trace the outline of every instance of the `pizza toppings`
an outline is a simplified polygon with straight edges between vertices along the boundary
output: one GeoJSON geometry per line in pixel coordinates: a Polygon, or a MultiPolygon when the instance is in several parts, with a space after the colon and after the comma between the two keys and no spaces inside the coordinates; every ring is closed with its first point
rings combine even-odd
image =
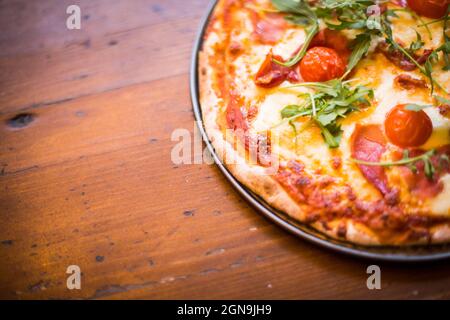
{"type": "Polygon", "coordinates": [[[227,127],[234,130],[241,130],[245,131],[248,130],[248,124],[246,119],[243,114],[241,109],[242,103],[241,99],[235,94],[231,93],[230,95],[230,99],[228,103],[226,111],[226,115],[227,127]]]}
{"type": "Polygon", "coordinates": [[[286,21],[280,15],[271,13],[266,14],[262,15],[252,10],[252,21],[254,26],[253,37],[258,41],[263,44],[274,44],[281,39],[285,31],[286,27],[286,21]]]}
{"type": "Polygon", "coordinates": [[[397,48],[390,46],[386,42],[382,42],[377,47],[394,65],[405,71],[411,71],[415,70],[419,66],[424,65],[433,52],[433,50],[425,49],[422,54],[418,55],[418,54],[408,49],[406,49],[399,45],[397,48]],[[404,52],[406,50],[407,54],[404,52]]]}
{"type": "Polygon", "coordinates": [[[345,117],[351,112],[360,110],[360,108],[370,106],[374,91],[361,85],[354,87],[350,87],[349,81],[331,80],[330,81],[321,83],[317,82],[297,84],[296,87],[303,87],[312,89],[315,93],[303,94],[304,100],[301,105],[288,105],[281,110],[281,117],[286,121],[290,122],[299,117],[308,116],[320,129],[324,140],[330,148],[335,148],[339,147],[342,133],[338,120],[345,117]]]}
{"type": "Polygon", "coordinates": [[[450,3],[450,1],[446,0],[407,0],[408,6],[417,13],[426,17],[435,19],[442,18],[446,14],[447,8],[450,3]]]}
{"type": "Polygon", "coordinates": [[[397,198],[397,192],[390,189],[387,183],[387,178],[383,167],[367,165],[364,163],[375,163],[379,162],[383,154],[386,150],[386,142],[381,128],[376,125],[367,125],[365,126],[357,125],[352,137],[352,154],[353,158],[359,161],[359,167],[364,177],[376,187],[385,197],[389,198],[391,203],[395,203],[397,198]]]}
{"type": "Polygon", "coordinates": [[[299,82],[300,78],[295,68],[291,67],[286,67],[279,64],[274,61],[274,59],[282,60],[282,57],[273,56],[272,52],[269,52],[257,73],[255,77],[255,84],[261,87],[266,88],[270,88],[275,87],[279,85],[286,80],[294,83],[299,82]]]}
{"type": "Polygon", "coordinates": [[[300,72],[304,80],[308,82],[323,82],[342,77],[345,72],[346,67],[344,62],[337,52],[333,49],[325,47],[314,47],[309,49],[300,64],[300,72]]]}
{"type": "Polygon", "coordinates": [[[438,109],[440,114],[444,117],[448,119],[450,119],[450,100],[440,96],[435,95],[434,97],[439,104],[438,109]]]}
{"type": "MultiPolygon", "coordinates": [[[[432,94],[436,87],[447,93],[446,89],[433,76],[433,68],[441,58],[441,51],[445,65],[444,70],[450,70],[450,39],[446,33],[448,18],[448,14],[443,14],[444,28],[443,28],[445,43],[441,46],[434,50],[424,50],[421,55],[416,52],[424,46],[419,33],[417,32],[418,39],[412,43],[408,49],[396,40],[392,26],[392,20],[399,18],[395,10],[390,9],[374,0],[341,2],[336,0],[324,1],[316,1],[272,0],[274,7],[281,13],[285,14],[285,18],[292,23],[308,27],[305,44],[295,57],[286,62],[274,60],[281,65],[289,67],[293,66],[302,60],[310,43],[316,38],[320,40],[319,25],[322,20],[329,29],[340,31],[345,30],[359,31],[354,40],[352,53],[348,59],[347,69],[343,77],[344,79],[363,57],[367,55],[372,41],[383,39],[385,44],[381,49],[394,64],[407,71],[417,69],[430,80],[432,94]]],[[[420,26],[428,27],[427,23],[420,26]]],[[[433,2],[439,0],[425,0],[433,2]]],[[[347,60],[346,57],[341,59],[347,60]]]]}
{"type": "Polygon", "coordinates": [[[432,133],[433,127],[431,120],[427,114],[422,110],[411,110],[412,108],[404,104],[402,104],[395,107],[387,114],[384,125],[385,125],[385,132],[390,141],[394,144],[401,147],[417,147],[423,145],[428,140],[432,133]]]}
{"type": "MultiPolygon", "coordinates": [[[[436,150],[425,151],[418,149],[411,150],[407,149],[403,150],[402,157],[400,160],[383,162],[379,162],[359,160],[352,160],[362,166],[366,166],[374,168],[392,167],[397,166],[401,169],[409,189],[415,195],[422,199],[431,198],[440,193],[443,189],[443,184],[439,180],[441,176],[450,172],[450,145],[446,145],[436,150]]],[[[393,152],[394,156],[399,153],[393,152]]]]}
{"type": "Polygon", "coordinates": [[[408,90],[412,90],[418,88],[425,88],[423,89],[429,88],[425,80],[419,79],[414,78],[407,74],[401,74],[394,79],[395,84],[401,88],[404,89],[408,90]]]}
{"type": "Polygon", "coordinates": [[[443,189],[443,184],[439,181],[441,176],[450,172],[450,164],[449,160],[450,154],[450,145],[441,147],[437,150],[431,150],[427,152],[418,149],[410,151],[405,150],[401,161],[405,163],[405,167],[403,167],[403,175],[411,192],[422,199],[431,198],[440,193],[443,189]],[[408,164],[406,159],[411,159],[408,164]],[[415,160],[412,163],[411,160],[415,160]]]}
{"type": "MultiPolygon", "coordinates": [[[[435,149],[425,152],[426,151],[415,152],[416,156],[411,156],[411,153],[409,149],[404,149],[402,153],[404,157],[399,160],[387,161],[383,162],[371,161],[362,160],[353,158],[352,160],[353,162],[363,166],[382,167],[387,167],[404,166],[408,168],[412,173],[417,174],[418,172],[418,166],[422,165],[424,175],[430,180],[434,180],[434,175],[436,171],[433,160],[436,153],[435,149]]],[[[448,158],[442,157],[441,160],[448,162],[448,158]]],[[[394,156],[399,153],[394,151],[394,156]]]]}
{"type": "Polygon", "coordinates": [[[271,51],[266,57],[255,77],[255,82],[258,86],[266,88],[276,87],[286,80],[292,83],[301,81],[297,68],[299,58],[303,57],[300,67],[300,73],[305,81],[312,82],[321,82],[341,77],[345,71],[345,64],[350,54],[347,38],[338,32],[328,29],[324,29],[317,34],[311,41],[308,40],[296,50],[295,54],[286,62],[280,56],[274,56],[271,51]],[[317,66],[323,70],[317,70],[317,66]]]}
{"type": "Polygon", "coordinates": [[[388,44],[385,42],[383,42],[378,45],[377,49],[388,59],[396,66],[405,71],[412,71],[416,69],[417,67],[408,57],[399,50],[390,48],[388,44]]]}
{"type": "Polygon", "coordinates": [[[237,41],[230,41],[230,43],[228,47],[230,54],[235,55],[239,54],[243,49],[243,47],[241,43],[237,41]]]}
{"type": "Polygon", "coordinates": [[[438,107],[439,109],[440,114],[446,118],[450,118],[450,104],[443,104],[438,107]]]}

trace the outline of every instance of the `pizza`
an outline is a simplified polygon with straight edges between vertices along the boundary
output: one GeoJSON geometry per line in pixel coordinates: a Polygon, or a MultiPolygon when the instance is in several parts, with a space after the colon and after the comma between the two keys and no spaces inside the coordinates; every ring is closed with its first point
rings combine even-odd
{"type": "Polygon", "coordinates": [[[209,21],[199,55],[199,86],[203,125],[214,148],[221,160],[239,181],[275,209],[329,237],[361,245],[384,245],[393,246],[438,244],[450,241],[450,37],[449,0],[398,0],[386,1],[364,0],[218,0],[209,21]]]}

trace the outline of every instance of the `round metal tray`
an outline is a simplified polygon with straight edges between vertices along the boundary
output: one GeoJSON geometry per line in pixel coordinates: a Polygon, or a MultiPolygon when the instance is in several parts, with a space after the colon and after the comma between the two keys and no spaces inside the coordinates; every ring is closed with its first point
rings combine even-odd
{"type": "Polygon", "coordinates": [[[215,153],[214,148],[208,138],[203,125],[201,109],[199,100],[198,79],[198,52],[202,49],[203,36],[214,8],[217,1],[211,1],[208,7],[206,14],[201,23],[195,42],[192,54],[192,59],[190,69],[190,91],[192,104],[194,113],[199,129],[206,144],[218,167],[238,192],[256,209],[268,219],[295,235],[320,246],[337,252],[357,257],[374,260],[394,262],[426,262],[440,260],[450,258],[450,245],[444,245],[416,246],[398,247],[387,246],[379,247],[369,247],[354,245],[343,241],[339,241],[328,237],[316,231],[308,226],[294,220],[285,214],[274,209],[263,200],[240,183],[227,169],[219,159],[215,153]]]}

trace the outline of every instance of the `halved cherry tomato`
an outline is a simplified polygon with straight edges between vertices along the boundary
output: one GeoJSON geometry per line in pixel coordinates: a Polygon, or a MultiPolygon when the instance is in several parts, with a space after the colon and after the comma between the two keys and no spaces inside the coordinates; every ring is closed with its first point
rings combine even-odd
{"type": "Polygon", "coordinates": [[[407,0],[408,6],[417,13],[426,17],[436,19],[443,17],[446,13],[448,6],[450,2],[449,0],[407,0]]]}
{"type": "Polygon", "coordinates": [[[300,64],[300,72],[304,80],[308,82],[322,82],[341,77],[345,72],[346,66],[343,60],[335,50],[327,47],[314,47],[309,49],[300,64]]]}
{"type": "Polygon", "coordinates": [[[385,125],[385,132],[390,141],[394,144],[401,147],[417,147],[423,145],[428,140],[431,135],[433,130],[433,126],[430,118],[423,110],[415,111],[405,109],[406,105],[404,104],[400,104],[390,110],[386,117],[384,125],[385,125]]]}

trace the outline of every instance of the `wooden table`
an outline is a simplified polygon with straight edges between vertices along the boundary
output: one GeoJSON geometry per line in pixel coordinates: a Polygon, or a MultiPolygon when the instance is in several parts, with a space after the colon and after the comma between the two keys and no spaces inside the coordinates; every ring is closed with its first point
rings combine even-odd
{"type": "Polygon", "coordinates": [[[173,165],[170,155],[175,143],[170,136],[176,128],[185,128],[193,132],[194,122],[189,95],[188,70],[194,37],[207,4],[207,0],[95,0],[17,0],[0,1],[0,262],[0,297],[14,299],[95,298],[187,298],[191,299],[236,298],[286,298],[291,299],[334,298],[450,298],[450,262],[421,265],[398,265],[380,264],[382,275],[382,290],[368,290],[366,269],[371,262],[354,259],[324,250],[291,236],[262,217],[237,194],[214,165],[173,165]],[[69,290],[66,286],[66,267],[77,264],[81,269],[82,290],[69,290]],[[81,30],[68,30],[66,8],[75,2],[81,7],[82,21],[81,30]]]}

